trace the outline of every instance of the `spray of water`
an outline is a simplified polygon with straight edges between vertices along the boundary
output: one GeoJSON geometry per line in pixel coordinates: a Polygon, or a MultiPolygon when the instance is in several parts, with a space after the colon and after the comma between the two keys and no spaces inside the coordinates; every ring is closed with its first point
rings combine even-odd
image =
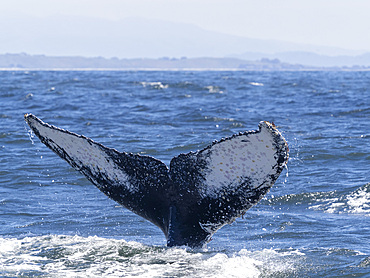
{"type": "Polygon", "coordinates": [[[35,135],[32,130],[26,127],[26,124],[25,127],[24,127],[32,144],[33,145],[34,145],[34,141],[33,138],[34,140],[35,135]]]}

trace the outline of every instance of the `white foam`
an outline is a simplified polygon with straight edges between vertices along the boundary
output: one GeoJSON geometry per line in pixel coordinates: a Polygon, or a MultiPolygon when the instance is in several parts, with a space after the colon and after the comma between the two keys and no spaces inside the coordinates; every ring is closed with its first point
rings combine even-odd
{"type": "Polygon", "coordinates": [[[264,84],[263,83],[255,82],[250,82],[249,84],[253,86],[264,86],[264,84]]]}
{"type": "Polygon", "coordinates": [[[208,93],[217,93],[221,94],[225,93],[221,90],[220,89],[218,86],[213,86],[212,85],[204,87],[210,92],[208,93]]]}
{"type": "Polygon", "coordinates": [[[21,239],[9,239],[0,238],[0,270],[3,275],[10,276],[83,277],[178,277],[182,276],[195,277],[260,277],[261,275],[288,274],[296,269],[304,254],[296,250],[288,250],[283,252],[267,249],[259,251],[253,251],[243,250],[229,254],[221,252],[202,250],[198,251],[181,248],[151,247],[135,242],[127,242],[123,240],[89,237],[53,235],[46,236],[28,237],[21,239]]]}
{"type": "Polygon", "coordinates": [[[164,85],[163,83],[159,82],[140,82],[140,84],[144,87],[151,87],[155,89],[164,89],[168,88],[168,85],[164,85]]]}
{"type": "Polygon", "coordinates": [[[259,277],[261,273],[257,266],[259,266],[263,263],[247,256],[236,254],[230,257],[225,254],[219,253],[206,260],[202,263],[205,269],[213,269],[216,271],[213,273],[208,273],[207,277],[259,277]]]}
{"type": "Polygon", "coordinates": [[[345,195],[319,200],[320,203],[313,205],[308,208],[316,210],[321,210],[328,213],[343,213],[364,214],[370,217],[370,192],[368,188],[370,188],[370,183],[360,188],[355,191],[345,195]]]}
{"type": "Polygon", "coordinates": [[[370,215],[370,192],[367,192],[363,189],[360,190],[352,194],[347,197],[347,203],[351,212],[356,213],[366,213],[370,215]]]}

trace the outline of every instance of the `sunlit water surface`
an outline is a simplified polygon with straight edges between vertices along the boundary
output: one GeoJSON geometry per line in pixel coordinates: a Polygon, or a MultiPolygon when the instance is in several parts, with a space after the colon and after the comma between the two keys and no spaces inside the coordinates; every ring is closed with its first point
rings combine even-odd
{"type": "Polygon", "coordinates": [[[370,271],[370,72],[231,72],[124,71],[2,71],[0,78],[0,277],[292,277],[369,277],[370,271]],[[213,141],[242,131],[256,129],[260,120],[273,121],[288,141],[291,156],[288,166],[267,196],[241,219],[219,230],[204,249],[191,249],[183,247],[166,248],[164,236],[158,228],[110,200],[82,176],[43,145],[30,131],[23,119],[24,113],[33,113],[47,122],[87,136],[105,145],[119,150],[150,155],[169,163],[173,156],[205,147],[213,141]]]}

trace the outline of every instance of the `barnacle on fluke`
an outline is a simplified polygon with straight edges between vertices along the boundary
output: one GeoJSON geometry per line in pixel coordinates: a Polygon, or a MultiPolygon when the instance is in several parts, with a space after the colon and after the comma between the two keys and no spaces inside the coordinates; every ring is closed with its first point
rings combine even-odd
{"type": "Polygon", "coordinates": [[[104,146],[88,138],[48,124],[31,114],[25,114],[25,120],[42,142],[77,170],[83,174],[104,193],[112,199],[156,225],[162,230],[166,237],[168,246],[185,245],[192,247],[203,246],[217,230],[241,216],[267,193],[282,171],[288,160],[288,145],[273,123],[259,122],[259,130],[240,133],[214,142],[202,150],[178,155],[171,160],[169,168],[162,162],[152,157],[118,151],[104,146]]]}

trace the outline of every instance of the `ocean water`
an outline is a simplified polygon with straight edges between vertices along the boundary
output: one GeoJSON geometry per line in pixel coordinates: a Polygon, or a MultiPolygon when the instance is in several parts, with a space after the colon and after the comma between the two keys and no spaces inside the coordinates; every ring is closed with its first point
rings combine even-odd
{"type": "Polygon", "coordinates": [[[0,277],[370,277],[370,72],[258,72],[236,71],[0,71],[0,277]],[[109,199],[83,177],[41,143],[30,131],[23,119],[24,113],[32,113],[49,123],[89,137],[98,142],[118,150],[154,156],[168,164],[173,156],[202,148],[212,142],[241,131],[256,129],[260,120],[273,121],[289,142],[290,158],[287,168],[264,199],[241,218],[219,230],[204,249],[191,249],[183,247],[166,248],[164,235],[158,228],[109,199]]]}

